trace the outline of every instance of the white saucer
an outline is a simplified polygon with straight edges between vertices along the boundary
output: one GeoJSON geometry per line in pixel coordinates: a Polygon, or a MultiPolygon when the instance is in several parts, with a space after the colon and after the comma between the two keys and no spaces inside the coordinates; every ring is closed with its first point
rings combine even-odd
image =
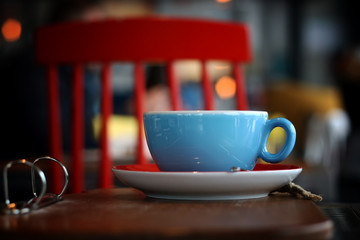
{"type": "Polygon", "coordinates": [[[244,199],[265,197],[272,191],[277,189],[287,184],[296,178],[301,173],[302,168],[294,165],[272,164],[257,164],[253,171],[227,172],[160,172],[155,164],[145,164],[141,165],[133,165],[115,166],[112,170],[116,177],[125,184],[143,192],[149,197],[167,199],[190,200],[225,200],[244,199]]]}

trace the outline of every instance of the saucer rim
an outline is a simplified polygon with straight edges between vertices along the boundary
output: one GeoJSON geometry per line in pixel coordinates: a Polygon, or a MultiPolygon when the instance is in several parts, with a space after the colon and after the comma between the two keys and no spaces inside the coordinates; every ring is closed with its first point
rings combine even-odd
{"type": "MultiPolygon", "coordinates": [[[[268,172],[274,173],[275,172],[293,171],[296,170],[302,172],[303,168],[301,166],[290,164],[272,164],[270,165],[283,166],[287,166],[290,168],[282,169],[260,170],[246,170],[231,172],[233,171],[164,171],[158,170],[160,171],[139,170],[125,169],[120,169],[121,167],[134,166],[140,166],[144,165],[149,166],[156,166],[156,164],[154,163],[147,163],[145,164],[131,164],[119,165],[115,165],[112,167],[112,171],[138,172],[142,173],[157,174],[189,174],[193,175],[194,173],[202,175],[204,174],[208,175],[209,174],[222,174],[226,173],[226,174],[230,173],[235,174],[252,174],[268,172]]],[[[269,164],[263,163],[257,163],[257,165],[267,165],[269,164]]]]}

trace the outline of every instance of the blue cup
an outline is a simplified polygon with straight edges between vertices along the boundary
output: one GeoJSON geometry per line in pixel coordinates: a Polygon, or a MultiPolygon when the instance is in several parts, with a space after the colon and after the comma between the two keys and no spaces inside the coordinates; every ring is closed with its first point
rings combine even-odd
{"type": "Polygon", "coordinates": [[[162,112],[148,112],[144,114],[144,124],[146,137],[149,149],[154,160],[161,171],[229,171],[234,167],[238,167],[243,170],[252,170],[260,156],[264,161],[271,163],[277,163],[285,159],[291,152],[294,146],[296,138],[296,132],[292,123],[284,118],[276,118],[269,120],[267,112],[263,111],[164,111],[162,112]],[[272,130],[277,127],[282,127],[286,133],[286,140],[281,150],[275,154],[268,152],[267,145],[268,138],[272,130]]]}

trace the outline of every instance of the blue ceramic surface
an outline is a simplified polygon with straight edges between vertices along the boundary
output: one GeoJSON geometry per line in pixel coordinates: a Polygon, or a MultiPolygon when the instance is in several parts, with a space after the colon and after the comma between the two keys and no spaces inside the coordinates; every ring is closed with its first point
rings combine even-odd
{"type": "Polygon", "coordinates": [[[267,112],[261,111],[166,111],[164,112],[149,112],[144,114],[144,122],[146,137],[150,151],[155,162],[161,171],[228,171],[235,166],[245,170],[252,170],[254,167],[258,158],[259,157],[268,162],[273,163],[280,162],[288,156],[294,147],[296,136],[296,132],[294,127],[291,122],[283,118],[277,118],[269,120],[267,112]],[[281,151],[275,154],[271,154],[267,149],[266,145],[270,132],[276,127],[282,127],[286,132],[287,137],[284,145],[281,151]]]}

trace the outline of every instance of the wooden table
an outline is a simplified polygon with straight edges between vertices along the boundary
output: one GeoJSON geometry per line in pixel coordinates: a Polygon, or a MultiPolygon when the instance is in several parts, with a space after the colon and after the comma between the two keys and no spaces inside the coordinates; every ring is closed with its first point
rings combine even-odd
{"type": "Polygon", "coordinates": [[[105,190],[93,190],[79,194],[73,194],[65,195],[64,200],[57,203],[24,215],[0,215],[0,233],[1,239],[118,239],[239,239],[280,239],[284,238],[299,239],[326,239],[332,236],[332,223],[319,209],[312,201],[292,198],[288,196],[271,196],[264,198],[248,200],[214,201],[179,201],[155,199],[148,198],[140,192],[129,188],[116,188],[105,190]]]}

